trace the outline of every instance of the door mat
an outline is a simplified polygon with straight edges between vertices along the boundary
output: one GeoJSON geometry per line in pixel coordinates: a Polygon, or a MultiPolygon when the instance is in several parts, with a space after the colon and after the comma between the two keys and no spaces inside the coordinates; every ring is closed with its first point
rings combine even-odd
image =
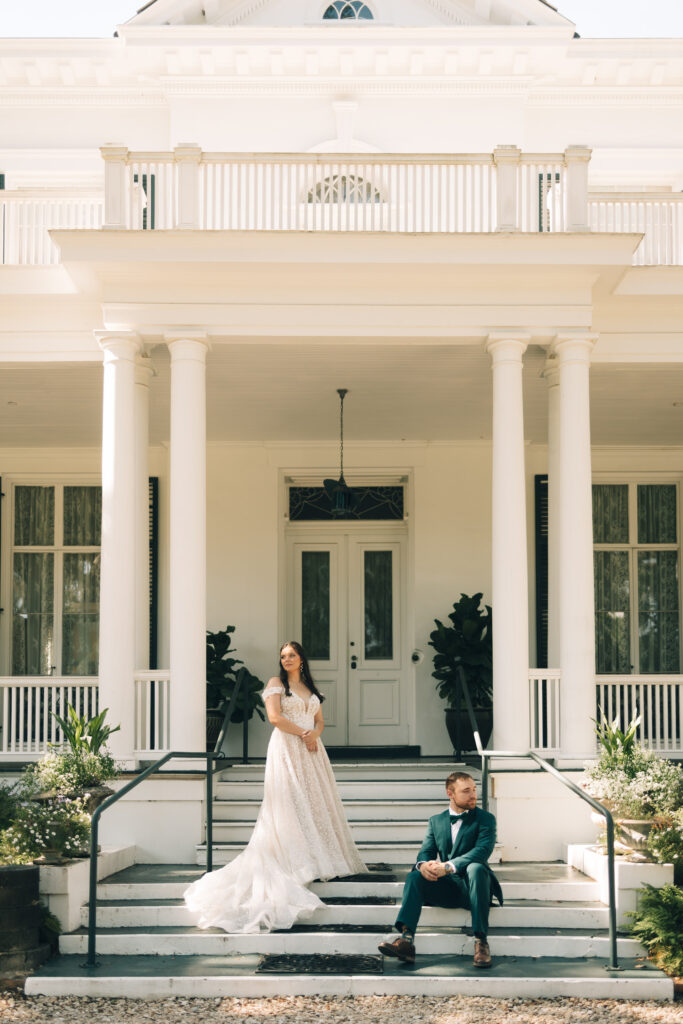
{"type": "Polygon", "coordinates": [[[322,897],[322,901],[327,905],[332,906],[363,905],[396,905],[396,899],[392,897],[322,897]]]}
{"type": "Polygon", "coordinates": [[[284,954],[276,955],[263,955],[256,969],[256,973],[301,974],[305,975],[332,974],[350,975],[359,974],[383,974],[383,958],[365,955],[354,955],[320,954],[304,955],[284,954]]]}

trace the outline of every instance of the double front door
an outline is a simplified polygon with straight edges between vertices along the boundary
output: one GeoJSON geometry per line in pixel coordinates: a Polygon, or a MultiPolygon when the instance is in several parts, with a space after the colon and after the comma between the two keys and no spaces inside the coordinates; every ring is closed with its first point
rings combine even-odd
{"type": "Polygon", "coordinates": [[[324,531],[307,528],[305,532],[294,529],[288,536],[287,637],[302,640],[316,684],[324,695],[325,743],[337,746],[377,746],[408,743],[408,718],[407,711],[409,663],[405,653],[405,528],[384,528],[380,530],[356,529],[346,524],[331,529],[327,523],[324,531]]]}

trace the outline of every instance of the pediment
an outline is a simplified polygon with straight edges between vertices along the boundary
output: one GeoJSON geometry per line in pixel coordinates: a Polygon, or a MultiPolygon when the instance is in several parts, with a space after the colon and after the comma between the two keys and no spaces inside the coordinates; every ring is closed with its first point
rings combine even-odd
{"type": "MultiPolygon", "coordinates": [[[[276,27],[303,28],[324,25],[327,29],[343,31],[354,25],[364,27],[373,25],[403,27],[497,27],[506,26],[567,27],[572,23],[546,0],[364,0],[363,16],[358,20],[349,17],[349,11],[343,11],[342,19],[324,18],[325,12],[335,0],[152,0],[128,22],[126,26],[211,25],[222,28],[237,27],[276,27]]],[[[342,11],[342,0],[337,0],[337,11],[342,11]]]]}

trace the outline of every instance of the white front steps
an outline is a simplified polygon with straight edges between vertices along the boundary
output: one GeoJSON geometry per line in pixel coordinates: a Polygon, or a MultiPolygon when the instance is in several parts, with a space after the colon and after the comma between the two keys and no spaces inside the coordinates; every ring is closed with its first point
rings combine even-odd
{"type": "MultiPolygon", "coordinates": [[[[88,941],[85,927],[60,938],[60,956],[27,980],[25,993],[156,998],[167,996],[218,996],[411,994],[416,995],[568,996],[671,1000],[673,983],[649,965],[635,967],[642,947],[626,934],[618,938],[618,953],[625,969],[614,976],[605,970],[609,951],[606,907],[598,902],[598,885],[574,869],[560,864],[500,864],[496,868],[507,902],[491,910],[490,941],[495,964],[489,972],[476,971],[472,966],[473,938],[461,930],[469,924],[469,913],[425,907],[417,938],[417,963],[413,966],[380,957],[376,945],[391,933],[407,872],[422,841],[427,817],[445,806],[444,779],[455,766],[422,762],[409,765],[337,764],[334,771],[364,860],[386,867],[352,879],[313,883],[312,888],[322,899],[332,901],[290,931],[248,935],[198,930],[182,901],[183,891],[202,871],[195,865],[136,865],[98,884],[97,969],[82,969],[88,941]],[[364,955],[376,958],[377,974],[314,975],[257,973],[263,957],[270,954],[349,956],[364,955]]],[[[264,766],[235,766],[216,786],[214,826],[233,838],[214,849],[216,866],[232,858],[244,847],[257,812],[264,766]]],[[[205,848],[197,849],[198,862],[205,857],[205,848]]]]}

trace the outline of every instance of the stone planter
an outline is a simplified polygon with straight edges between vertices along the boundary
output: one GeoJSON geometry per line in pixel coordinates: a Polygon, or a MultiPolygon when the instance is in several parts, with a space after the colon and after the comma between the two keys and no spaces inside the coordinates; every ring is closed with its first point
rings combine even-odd
{"type": "Polygon", "coordinates": [[[615,829],[617,837],[621,843],[636,852],[643,853],[647,853],[647,840],[653,824],[653,819],[617,819],[615,822],[615,829]]]}
{"type": "Polygon", "coordinates": [[[31,971],[48,959],[50,952],[49,944],[40,942],[41,914],[39,904],[39,867],[17,865],[0,867],[0,918],[2,925],[0,932],[0,977],[13,977],[31,971]]]}

